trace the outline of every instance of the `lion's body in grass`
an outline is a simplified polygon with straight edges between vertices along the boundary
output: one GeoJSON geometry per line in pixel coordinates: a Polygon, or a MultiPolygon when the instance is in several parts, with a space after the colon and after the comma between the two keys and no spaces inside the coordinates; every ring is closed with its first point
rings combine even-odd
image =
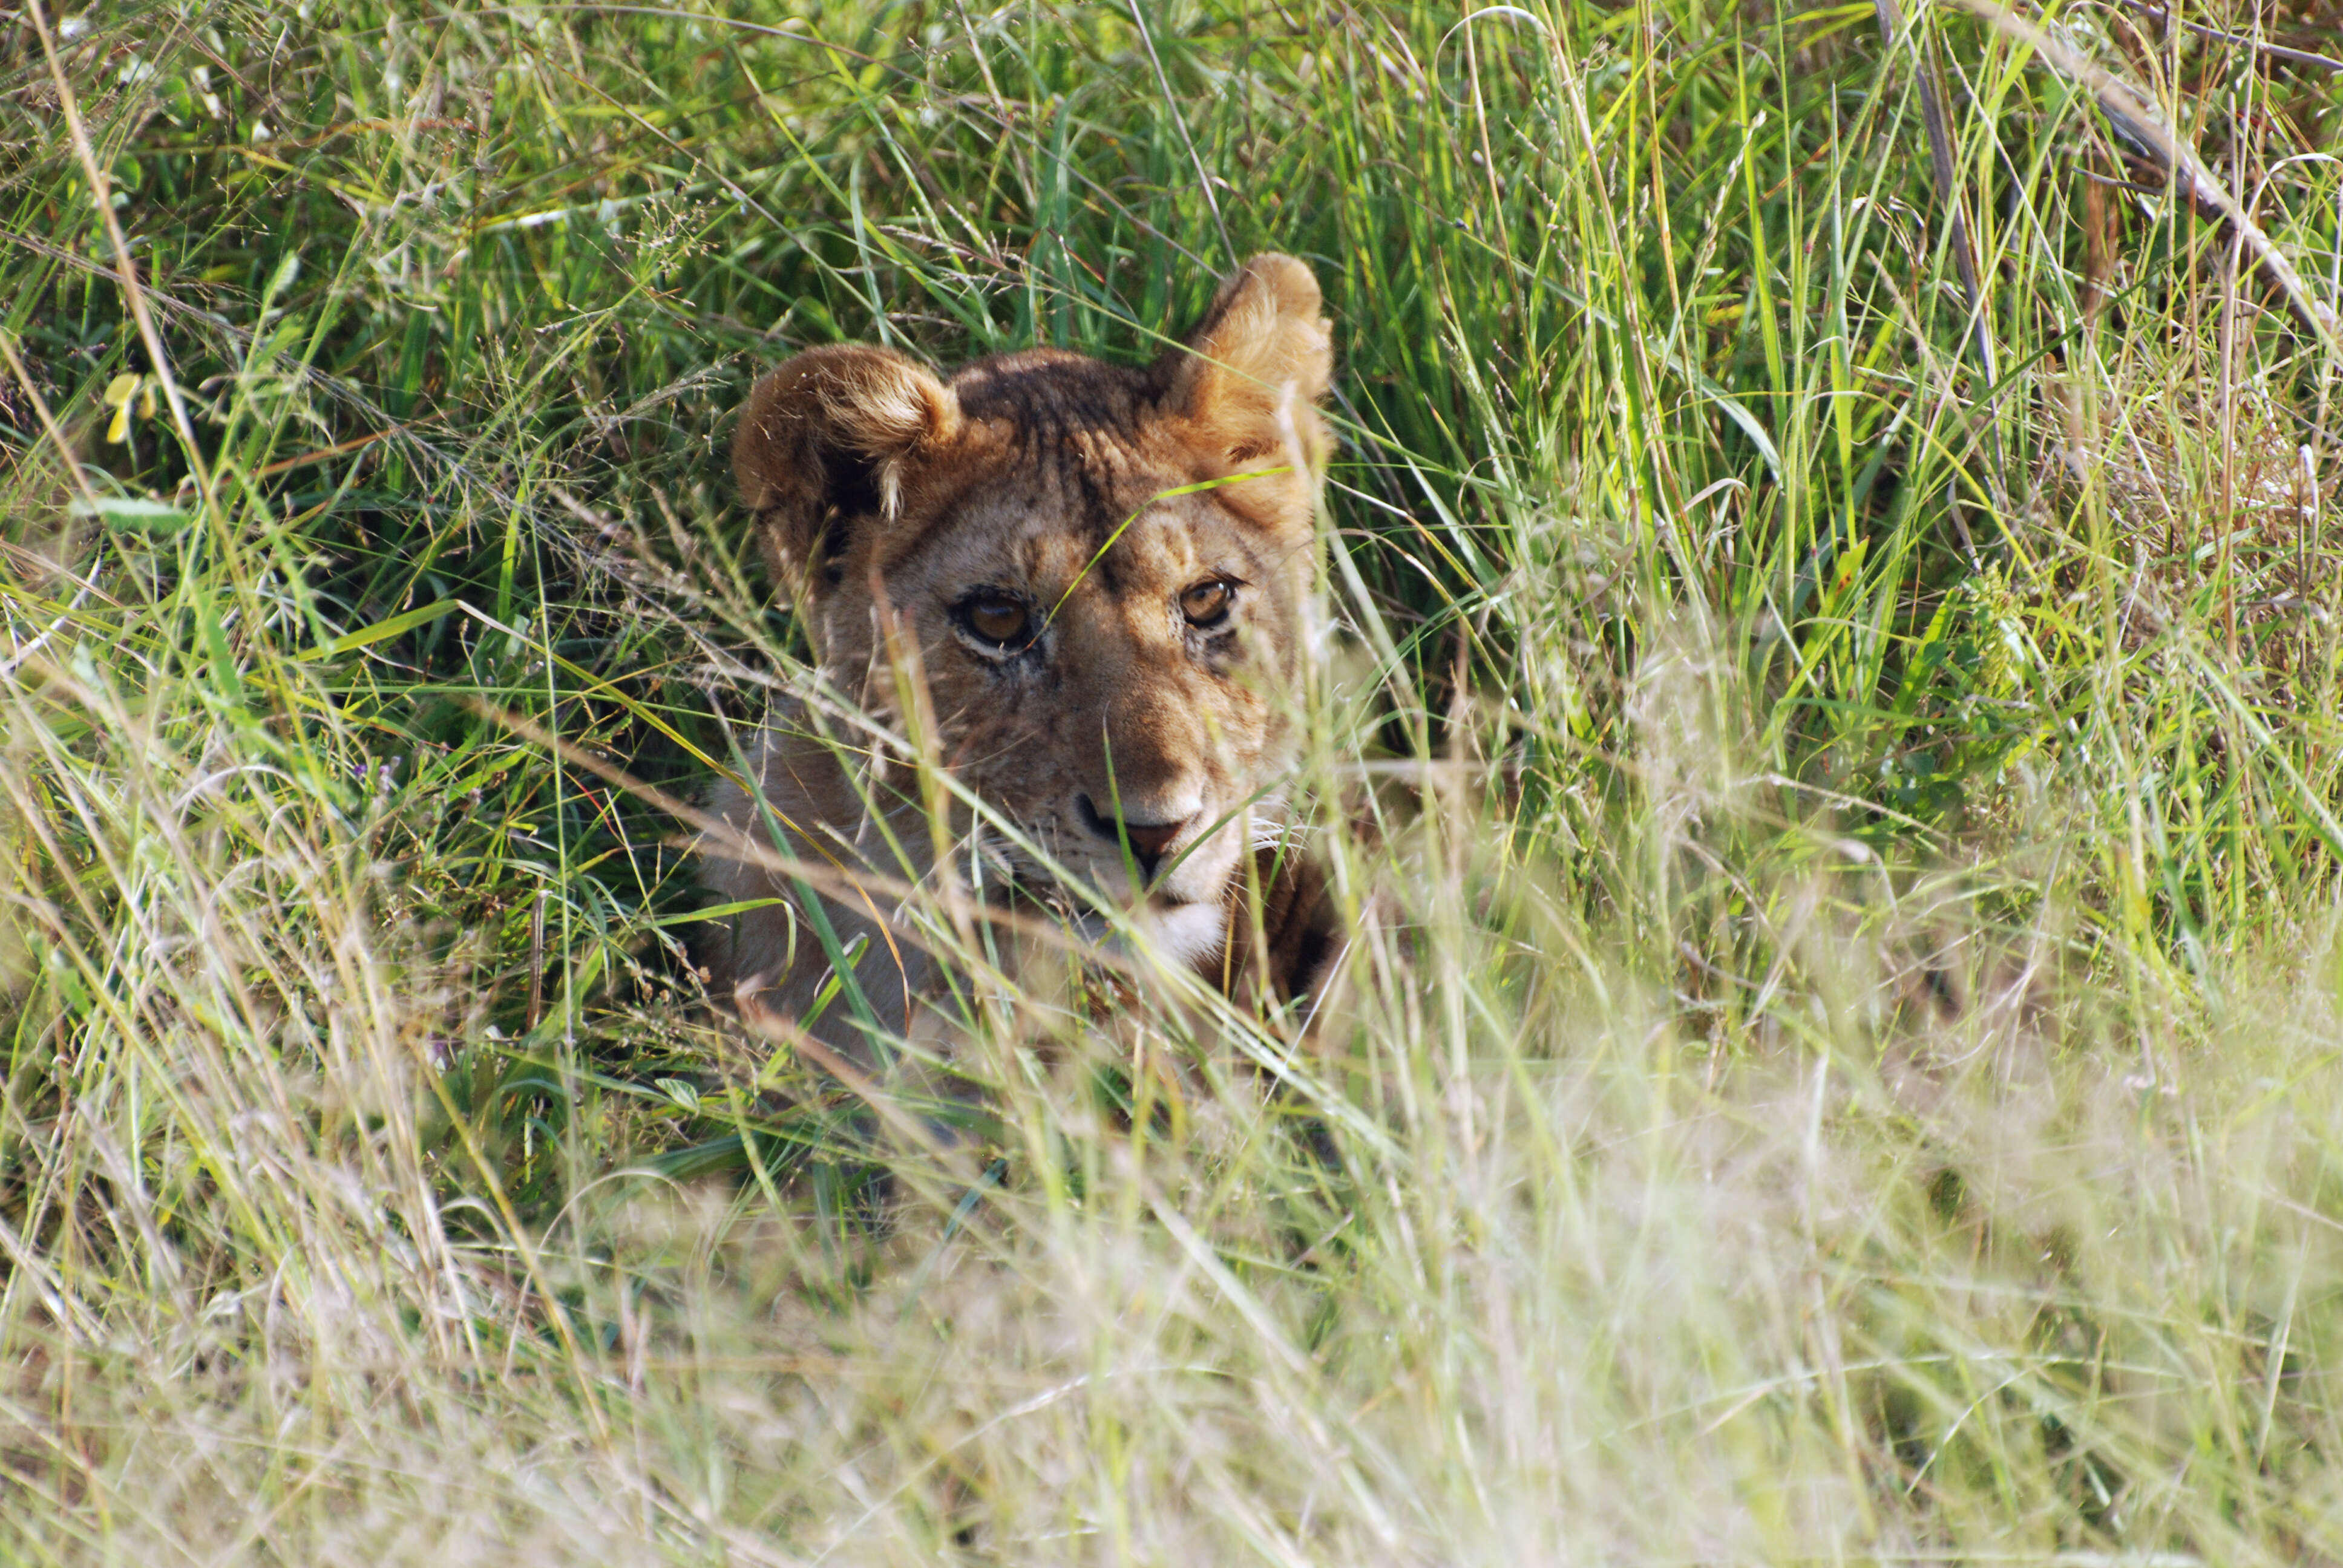
{"type": "MultiPolygon", "coordinates": [[[[872,1020],[890,1033],[915,1030],[937,974],[894,912],[904,883],[932,879],[939,862],[990,904],[1057,909],[1095,936],[1101,922],[1070,879],[1126,909],[1160,950],[1239,996],[1290,998],[1309,989],[1334,949],[1322,879],[1287,843],[1284,783],[1299,742],[1294,698],[1317,631],[1315,518],[1327,434],[1317,409],[1332,368],[1318,285],[1299,261],[1263,255],[1228,279],[1195,332],[1142,369],[1043,348],[978,360],[945,378],[898,352],[862,345],[817,348],[783,364],[752,391],[733,446],[737,483],[779,581],[793,598],[835,709],[825,720],[801,702],[749,751],[753,786],[720,785],[711,809],[729,831],[801,860],[883,874],[898,886],[817,899],[831,940],[811,924],[803,885],[709,836],[705,879],[728,901],[767,900],[702,946],[714,995],[754,1017],[806,1020],[834,973],[832,954],[864,938],[855,970],[872,1020]],[[938,764],[922,794],[916,755],[938,764]]],[[[813,1020],[814,1035],[859,1060],[860,1030],[835,998],[813,1020]]]]}

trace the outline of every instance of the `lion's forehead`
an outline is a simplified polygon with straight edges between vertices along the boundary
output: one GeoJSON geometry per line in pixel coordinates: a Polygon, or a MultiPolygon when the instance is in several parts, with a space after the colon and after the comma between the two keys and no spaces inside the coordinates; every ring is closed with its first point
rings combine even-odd
{"type": "Polygon", "coordinates": [[[1181,487],[1164,484],[1121,514],[1091,505],[1071,505],[1059,487],[1029,484],[994,487],[966,497],[930,529],[915,557],[888,575],[911,575],[938,590],[984,586],[1011,588],[1050,598],[1081,588],[1111,595],[1176,593],[1206,570],[1247,574],[1257,566],[1258,553],[1235,525],[1195,497],[1162,494],[1181,487]]]}

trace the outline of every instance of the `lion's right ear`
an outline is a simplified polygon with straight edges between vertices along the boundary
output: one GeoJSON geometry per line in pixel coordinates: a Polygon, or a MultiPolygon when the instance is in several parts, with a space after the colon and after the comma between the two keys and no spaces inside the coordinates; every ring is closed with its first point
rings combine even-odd
{"type": "Polygon", "coordinates": [[[901,470],[908,458],[949,441],[960,430],[960,414],[956,396],[924,366],[894,350],[862,345],[833,345],[809,350],[784,363],[757,384],[744,409],[732,446],[734,470],[741,498],[757,519],[760,540],[786,582],[799,592],[839,580],[840,563],[860,522],[891,518],[899,508],[901,470]]]}

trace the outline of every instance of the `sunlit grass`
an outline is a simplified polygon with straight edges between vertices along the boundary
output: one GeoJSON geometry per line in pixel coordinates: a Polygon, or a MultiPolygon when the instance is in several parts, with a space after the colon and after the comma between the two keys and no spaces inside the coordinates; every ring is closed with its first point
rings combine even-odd
{"type": "MultiPolygon", "coordinates": [[[[1964,15],[1926,14],[1997,378],[1985,374],[1923,127],[1912,39],[1883,43],[1871,8],[1284,9],[1187,7],[123,6],[20,25],[5,49],[0,704],[0,1551],[28,1562],[1836,1561],[2297,1562],[2343,1553],[2335,1419],[2343,976],[2334,867],[2343,837],[2330,377],[2319,340],[2052,68],[1964,15]],[[1188,1004],[1091,1014],[1038,979],[1009,985],[946,903],[927,933],[961,950],[982,1136],[938,1140],[939,1108],[881,1104],[709,1013],[679,945],[699,905],[677,814],[809,672],[732,507],[720,447],[752,374],[800,346],[880,337],[944,362],[1041,340],[1134,360],[1191,318],[1236,257],[1270,246],[1308,257],[1326,286],[1340,352],[1327,591],[1342,636],[1303,700],[1314,840],[1363,921],[1351,980],[1308,1047],[1188,1004]]],[[[2073,9],[2060,36],[2142,89],[2329,303],[2338,297],[2337,74],[2229,42],[2073,9]]]]}

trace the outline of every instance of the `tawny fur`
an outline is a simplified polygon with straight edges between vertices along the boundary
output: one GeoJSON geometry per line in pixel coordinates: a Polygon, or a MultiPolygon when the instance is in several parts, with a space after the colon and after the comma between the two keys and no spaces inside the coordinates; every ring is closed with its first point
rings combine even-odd
{"type": "MultiPolygon", "coordinates": [[[[1265,254],[1230,277],[1191,337],[1141,370],[1046,348],[977,360],[944,379],[904,354],[843,345],[802,353],[759,382],[733,445],[737,482],[779,580],[793,598],[828,684],[899,735],[920,729],[956,779],[1011,820],[1057,865],[1131,908],[1164,949],[1235,991],[1306,988],[1332,949],[1323,887],[1302,857],[1272,849],[1286,820],[1281,786],[1294,757],[1292,695],[1312,638],[1317,511],[1331,354],[1318,284],[1301,262],[1265,254]],[[1039,636],[1027,651],[1005,657],[969,628],[966,606],[980,588],[1027,604],[1039,636]],[[1234,585],[1226,627],[1191,625],[1182,596],[1215,580],[1234,585]],[[1151,877],[1131,847],[1172,829],[1151,877]]],[[[833,722],[825,741],[801,709],[777,716],[754,759],[759,799],[728,784],[712,803],[722,819],[792,854],[918,880],[931,871],[937,839],[901,760],[869,766],[870,737],[833,722]]],[[[792,907],[739,915],[705,950],[716,993],[741,1007],[802,1018],[831,966],[792,907]]],[[[934,975],[914,945],[886,940],[893,910],[877,896],[861,907],[822,901],[840,942],[867,938],[857,975],[885,1030],[914,1029],[934,975]]],[[[995,883],[1046,888],[1048,874],[996,832],[965,839],[968,813],[952,813],[946,845],[988,867],[995,883]]],[[[729,900],[791,897],[766,873],[710,849],[706,879],[729,900]]],[[[832,1048],[864,1054],[843,1005],[832,1004],[814,1029],[832,1048]]]]}

